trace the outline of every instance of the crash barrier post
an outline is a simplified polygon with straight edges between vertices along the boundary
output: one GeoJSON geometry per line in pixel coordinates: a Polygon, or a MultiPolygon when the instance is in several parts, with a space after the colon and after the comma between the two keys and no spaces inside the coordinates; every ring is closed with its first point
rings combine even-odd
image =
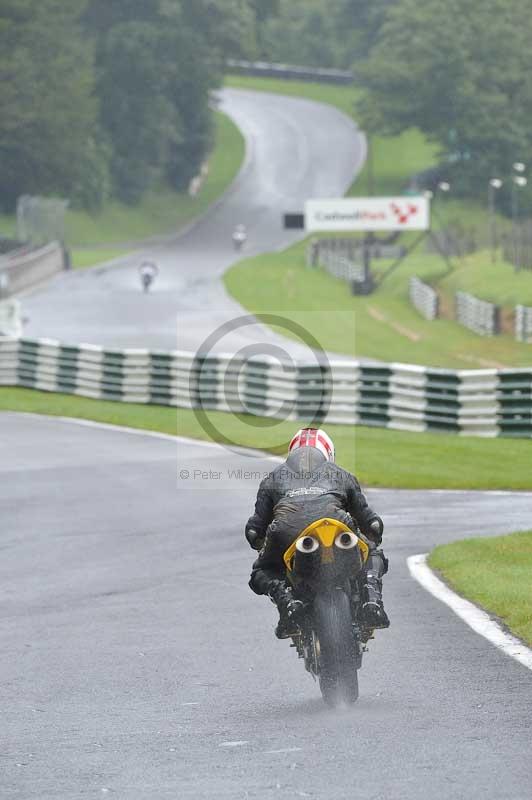
{"type": "Polygon", "coordinates": [[[305,67],[296,65],[256,61],[252,62],[244,60],[228,59],[226,63],[229,72],[252,76],[279,78],[347,85],[353,83],[354,77],[352,71],[333,69],[305,67]]]}
{"type": "Polygon", "coordinates": [[[363,363],[347,359],[334,359],[327,365],[306,362],[282,364],[270,357],[235,358],[229,354],[201,356],[179,351],[162,352],[134,349],[115,351],[87,345],[67,346],[51,340],[28,340],[5,337],[0,339],[0,385],[18,386],[108,400],[189,408],[202,408],[274,418],[384,427],[408,431],[437,431],[477,436],[507,436],[532,437],[532,369],[449,370],[402,364],[363,363]]]}
{"type": "Polygon", "coordinates": [[[432,287],[425,283],[417,277],[411,277],[409,284],[409,297],[411,302],[420,314],[428,320],[435,320],[439,315],[439,298],[438,294],[432,287]]]}
{"type": "Polygon", "coordinates": [[[16,299],[0,300],[0,336],[20,337],[22,333],[22,318],[20,302],[16,299]]]}
{"type": "Polygon", "coordinates": [[[519,341],[532,344],[532,307],[528,307],[521,305],[517,305],[515,309],[515,338],[519,341]]]}
{"type": "Polygon", "coordinates": [[[498,335],[500,332],[500,307],[487,301],[481,300],[465,292],[456,292],[455,297],[455,315],[456,321],[479,335],[490,336],[498,335]]]}
{"type": "Polygon", "coordinates": [[[0,257],[0,285],[2,289],[2,297],[7,297],[34,286],[64,269],[64,253],[60,243],[54,242],[40,248],[19,253],[15,252],[0,257]]]}
{"type": "Polygon", "coordinates": [[[310,242],[307,252],[307,265],[315,267],[320,266],[335,277],[350,282],[364,280],[365,274],[362,248],[355,246],[355,240],[343,239],[315,239],[310,242]]]}

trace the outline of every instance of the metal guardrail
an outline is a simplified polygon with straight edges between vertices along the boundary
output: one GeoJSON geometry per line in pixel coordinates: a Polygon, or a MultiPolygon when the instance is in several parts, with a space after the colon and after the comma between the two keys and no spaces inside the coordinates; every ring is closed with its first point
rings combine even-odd
{"type": "Polygon", "coordinates": [[[410,301],[422,316],[431,321],[439,317],[439,298],[438,294],[433,288],[416,277],[411,277],[409,284],[409,293],[410,301]]]}
{"type": "Polygon", "coordinates": [[[307,267],[321,267],[335,277],[350,282],[355,281],[359,282],[365,280],[365,270],[360,247],[355,247],[354,240],[333,239],[329,240],[315,239],[310,242],[307,251],[307,267]]]}
{"type": "Polygon", "coordinates": [[[54,242],[38,249],[26,249],[8,254],[0,257],[0,297],[5,298],[31,287],[58,273],[64,269],[64,255],[61,244],[54,242]]]}
{"type": "Polygon", "coordinates": [[[258,61],[253,62],[244,60],[227,59],[226,64],[227,68],[230,72],[247,75],[308,81],[341,84],[351,84],[354,80],[353,72],[344,70],[321,68],[316,68],[287,64],[258,61]]]}
{"type": "Polygon", "coordinates": [[[23,387],[117,401],[191,408],[199,407],[274,418],[376,426],[412,431],[442,431],[471,435],[532,437],[532,369],[498,370],[446,370],[399,364],[369,364],[346,360],[333,360],[328,367],[310,363],[283,365],[265,357],[238,360],[231,355],[199,356],[184,352],[152,352],[145,350],[112,351],[89,345],[69,347],[54,341],[0,338],[0,385],[23,387]]]}
{"type": "Polygon", "coordinates": [[[532,344],[532,307],[517,305],[515,309],[515,338],[519,341],[532,344]]]}
{"type": "Polygon", "coordinates": [[[465,292],[457,292],[455,295],[455,317],[458,322],[476,333],[480,335],[489,336],[498,335],[500,332],[500,307],[487,301],[481,300],[465,292]]]}

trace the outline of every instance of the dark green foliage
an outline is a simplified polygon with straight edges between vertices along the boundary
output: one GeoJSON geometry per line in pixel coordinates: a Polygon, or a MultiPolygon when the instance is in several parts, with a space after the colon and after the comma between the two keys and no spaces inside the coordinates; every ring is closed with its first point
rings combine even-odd
{"type": "Polygon", "coordinates": [[[365,124],[376,130],[395,134],[415,125],[440,145],[445,174],[453,180],[453,191],[472,196],[486,195],[489,177],[507,178],[515,161],[531,162],[532,156],[532,92],[529,78],[532,68],[532,17],[528,0],[427,0],[398,0],[390,10],[376,38],[376,43],[362,72],[368,92],[362,106],[365,124]]]}
{"type": "Polygon", "coordinates": [[[177,189],[183,190],[198,172],[212,145],[213,131],[209,100],[209,92],[220,85],[224,59],[229,54],[239,55],[252,45],[253,12],[245,0],[113,0],[91,0],[85,21],[95,40],[101,124],[112,147],[111,168],[114,194],[127,203],[137,203],[145,190],[166,179],[177,189]]]}
{"type": "Polygon", "coordinates": [[[336,66],[338,46],[333,30],[333,17],[325,0],[281,0],[278,15],[270,18],[261,28],[261,44],[264,56],[273,61],[304,65],[329,67],[336,66]]]}
{"type": "Polygon", "coordinates": [[[328,0],[283,0],[273,3],[256,0],[260,55],[274,61],[312,66],[348,68],[366,57],[374,42],[387,10],[397,0],[336,0],[332,3],[328,0]]]}
{"type": "Polygon", "coordinates": [[[149,21],[135,21],[115,24],[102,38],[98,53],[99,78],[98,89],[101,105],[101,123],[113,147],[111,166],[115,194],[128,203],[136,203],[146,189],[162,177],[171,146],[180,136],[180,118],[169,96],[167,77],[160,72],[163,53],[169,50],[164,30],[149,21]]]}
{"type": "Polygon", "coordinates": [[[0,0],[0,208],[12,210],[19,194],[60,194],[87,208],[97,208],[110,194],[134,205],[146,190],[165,180],[182,190],[199,170],[212,144],[213,133],[209,92],[221,84],[225,57],[254,54],[256,17],[262,19],[274,10],[275,2],[256,5],[249,0],[73,0],[0,0]]]}
{"type": "Polygon", "coordinates": [[[92,94],[93,78],[90,47],[82,41],[77,18],[84,3],[77,1],[45,0],[35,3],[30,0],[0,0],[0,205],[4,211],[12,211],[19,195],[24,193],[59,194],[75,200],[83,196],[92,203],[105,194],[107,183],[105,160],[100,147],[95,145],[97,134],[97,107],[92,94]],[[89,176],[92,186],[86,185],[89,176]]]}

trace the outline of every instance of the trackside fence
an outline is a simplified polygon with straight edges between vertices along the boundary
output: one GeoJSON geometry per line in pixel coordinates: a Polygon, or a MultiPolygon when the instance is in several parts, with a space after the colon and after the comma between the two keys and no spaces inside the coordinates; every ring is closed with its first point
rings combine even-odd
{"type": "Polygon", "coordinates": [[[416,277],[411,277],[409,284],[409,296],[411,302],[420,314],[428,320],[435,320],[439,315],[439,298],[438,294],[433,288],[416,277]]]}
{"type": "Polygon", "coordinates": [[[411,431],[442,431],[468,435],[532,437],[532,369],[447,370],[400,364],[368,364],[347,360],[333,360],[329,364],[305,363],[283,365],[265,357],[237,359],[230,355],[200,356],[184,352],[154,352],[133,349],[116,351],[85,345],[70,347],[51,340],[28,340],[5,337],[0,339],[0,386],[18,386],[108,400],[189,408],[203,408],[275,418],[376,426],[411,431]]]}
{"type": "Polygon", "coordinates": [[[253,62],[242,60],[228,59],[226,65],[229,72],[252,76],[302,80],[307,81],[345,85],[353,83],[354,77],[353,72],[335,69],[317,68],[260,61],[253,62]]]}
{"type": "Polygon", "coordinates": [[[519,341],[532,344],[532,308],[520,305],[517,305],[515,311],[515,338],[519,341]]]}
{"type": "Polygon", "coordinates": [[[478,334],[488,336],[496,335],[500,333],[500,306],[481,300],[465,292],[457,292],[455,295],[455,315],[456,321],[478,334]]]}
{"type": "Polygon", "coordinates": [[[315,240],[310,243],[307,252],[307,265],[313,267],[321,267],[335,277],[349,282],[356,281],[365,281],[365,271],[360,248],[355,247],[353,241],[338,239],[334,240],[315,240]]]}
{"type": "Polygon", "coordinates": [[[3,298],[32,287],[57,274],[65,268],[65,261],[63,249],[59,243],[54,242],[39,248],[21,252],[15,252],[0,257],[0,285],[3,298]]]}

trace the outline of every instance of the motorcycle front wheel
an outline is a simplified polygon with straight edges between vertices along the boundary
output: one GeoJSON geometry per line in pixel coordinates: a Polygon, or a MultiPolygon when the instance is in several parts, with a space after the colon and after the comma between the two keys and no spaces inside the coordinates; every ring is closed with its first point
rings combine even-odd
{"type": "Polygon", "coordinates": [[[359,692],[358,688],[357,657],[349,599],[343,589],[337,587],[328,592],[317,596],[314,601],[314,622],[319,644],[319,679],[321,691],[324,701],[332,707],[342,703],[352,704],[357,700],[359,692]]]}

